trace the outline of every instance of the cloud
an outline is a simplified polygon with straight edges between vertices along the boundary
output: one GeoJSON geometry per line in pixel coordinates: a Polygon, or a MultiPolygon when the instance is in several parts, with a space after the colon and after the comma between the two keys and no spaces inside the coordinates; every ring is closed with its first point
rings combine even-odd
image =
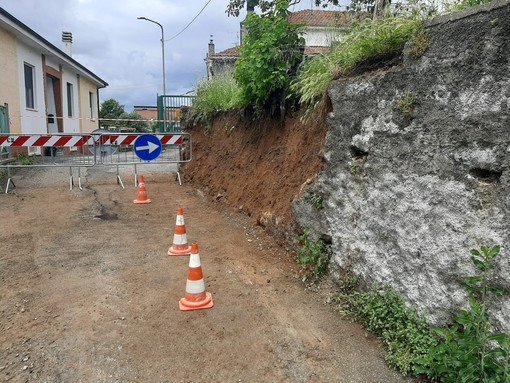
{"type": "MultiPolygon", "coordinates": [[[[143,16],[156,21],[163,25],[165,37],[166,94],[183,94],[193,89],[198,80],[206,76],[204,59],[207,52],[210,35],[214,35],[216,52],[235,46],[239,40],[240,21],[246,16],[243,12],[239,18],[228,17],[225,12],[229,0],[212,0],[191,25],[185,29],[209,0],[122,0],[0,0],[0,6],[37,33],[58,47],[62,47],[61,38],[62,31],[73,32],[73,58],[107,82],[110,86],[100,91],[100,101],[113,98],[126,107],[127,112],[135,105],[156,105],[157,95],[163,93],[162,78],[161,30],[157,24],[136,18],[143,16]]],[[[311,5],[306,0],[296,10],[311,5]]]]}
{"type": "Polygon", "coordinates": [[[173,39],[201,10],[208,0],[148,0],[144,1],[132,0],[117,1],[113,0],[0,0],[0,6],[37,33],[61,49],[61,31],[70,31],[73,35],[73,58],[110,84],[100,91],[101,102],[112,97],[130,111],[134,105],[156,105],[157,94],[162,94],[162,71],[161,30],[158,25],[144,20],[136,20],[142,16],[152,19],[163,25],[165,37],[165,57],[167,94],[181,94],[193,89],[198,79],[205,76],[205,57],[210,35],[214,35],[215,43],[218,51],[234,46],[238,42],[239,24],[243,17],[237,18],[227,17],[225,11],[229,0],[213,0],[189,27],[173,39]]]}

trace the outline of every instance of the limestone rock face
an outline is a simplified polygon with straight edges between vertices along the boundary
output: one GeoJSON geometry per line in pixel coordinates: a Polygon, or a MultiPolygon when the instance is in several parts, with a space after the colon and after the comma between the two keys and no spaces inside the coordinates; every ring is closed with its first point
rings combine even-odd
{"type": "MultiPolygon", "coordinates": [[[[426,26],[431,44],[422,57],[414,58],[409,53],[410,46],[406,48],[402,65],[385,70],[333,81],[328,92],[334,107],[328,118],[329,128],[325,149],[326,169],[308,192],[322,195],[324,208],[319,212],[310,205],[310,194],[296,201],[293,207],[294,216],[302,227],[308,227],[314,235],[331,238],[333,254],[331,266],[335,277],[341,278],[342,273],[354,273],[370,284],[391,286],[405,296],[408,302],[432,324],[445,324],[466,302],[466,295],[460,284],[463,278],[475,273],[469,257],[469,249],[500,244],[503,248],[493,280],[510,289],[510,1],[500,1],[455,15],[436,18],[426,26]]],[[[510,299],[498,298],[490,302],[491,320],[502,329],[510,331],[510,299]]]]}

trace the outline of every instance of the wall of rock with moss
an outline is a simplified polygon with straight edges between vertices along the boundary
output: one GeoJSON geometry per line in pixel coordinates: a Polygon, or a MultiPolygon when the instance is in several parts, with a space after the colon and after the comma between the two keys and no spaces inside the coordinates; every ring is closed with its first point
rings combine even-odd
{"type": "MultiPolygon", "coordinates": [[[[400,292],[413,307],[433,324],[446,324],[459,309],[467,306],[466,292],[461,287],[462,278],[476,274],[470,258],[470,249],[499,244],[502,249],[492,281],[510,289],[510,1],[497,1],[488,5],[454,14],[435,18],[427,24],[424,44],[428,47],[420,57],[416,56],[416,46],[408,43],[401,65],[333,81],[328,90],[333,109],[328,118],[329,129],[325,149],[325,168],[319,179],[293,207],[293,214],[299,225],[310,229],[313,234],[332,244],[331,271],[336,280],[355,275],[369,287],[388,285],[400,292]],[[319,210],[312,201],[320,197],[323,205],[319,210]]],[[[500,297],[490,301],[491,320],[505,331],[510,331],[510,298],[500,297]]]]}

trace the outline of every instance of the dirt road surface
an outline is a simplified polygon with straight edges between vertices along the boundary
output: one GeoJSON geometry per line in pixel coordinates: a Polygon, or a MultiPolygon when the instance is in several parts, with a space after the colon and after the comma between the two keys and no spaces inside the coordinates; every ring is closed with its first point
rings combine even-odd
{"type": "Polygon", "coordinates": [[[305,289],[298,277],[294,261],[259,228],[252,226],[249,219],[212,201],[190,184],[179,185],[172,174],[146,171],[145,178],[150,204],[140,205],[132,203],[138,194],[131,175],[123,178],[125,189],[116,184],[114,173],[93,169],[82,172],[84,189],[69,190],[67,169],[46,171],[25,169],[14,172],[16,188],[0,197],[0,381],[21,382],[401,382],[409,381],[384,365],[384,353],[377,340],[356,325],[341,319],[331,306],[324,304],[325,295],[305,289]],[[188,267],[188,257],[169,257],[166,252],[172,243],[178,206],[183,208],[188,241],[198,243],[206,290],[213,295],[214,308],[181,313],[177,302],[184,296],[188,267]]]}

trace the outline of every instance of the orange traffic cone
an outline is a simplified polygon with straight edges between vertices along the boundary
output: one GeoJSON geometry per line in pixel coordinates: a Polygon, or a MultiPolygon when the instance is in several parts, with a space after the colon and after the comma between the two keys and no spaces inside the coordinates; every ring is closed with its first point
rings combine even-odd
{"type": "Polygon", "coordinates": [[[184,225],[183,209],[178,207],[177,214],[175,231],[172,246],[169,248],[168,253],[169,256],[178,255],[189,255],[191,251],[191,246],[189,246],[187,240],[185,224],[184,225]]]}
{"type": "Polygon", "coordinates": [[[141,175],[139,181],[137,198],[134,201],[135,204],[146,204],[151,203],[151,200],[148,198],[144,180],[143,175],[141,175]]]}
{"type": "Polygon", "coordinates": [[[205,287],[198,249],[198,245],[193,242],[190,256],[188,273],[186,286],[185,297],[180,299],[179,304],[180,311],[186,311],[210,308],[213,307],[212,295],[205,291],[205,287]]]}

